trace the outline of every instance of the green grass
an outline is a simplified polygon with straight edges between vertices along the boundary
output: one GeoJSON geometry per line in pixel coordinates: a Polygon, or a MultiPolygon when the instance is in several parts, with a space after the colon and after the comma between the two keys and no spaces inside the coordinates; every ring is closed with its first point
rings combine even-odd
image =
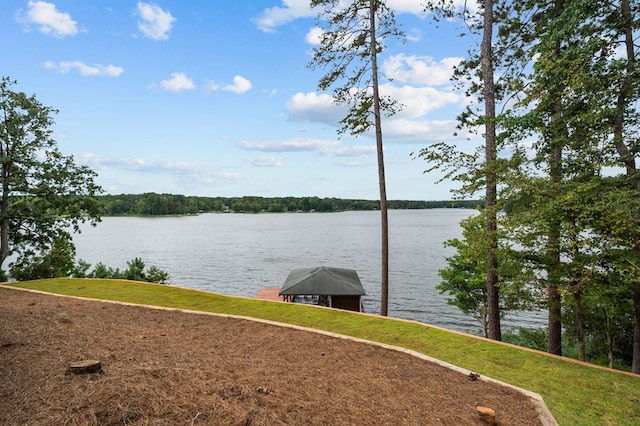
{"type": "Polygon", "coordinates": [[[407,348],[487,376],[540,394],[560,425],[640,425],[640,377],[611,371],[552,357],[540,352],[534,352],[416,323],[337,310],[319,309],[297,304],[287,304],[220,295],[172,286],[163,286],[129,281],[111,280],[71,279],[65,278],[8,284],[12,286],[66,295],[244,316],[264,319],[314,328],[407,348]]]}

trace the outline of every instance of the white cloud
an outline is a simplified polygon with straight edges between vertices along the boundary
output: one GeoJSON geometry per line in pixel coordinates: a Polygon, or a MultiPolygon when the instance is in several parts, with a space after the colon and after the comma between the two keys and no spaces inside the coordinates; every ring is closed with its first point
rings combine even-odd
{"type": "Polygon", "coordinates": [[[78,158],[82,163],[89,164],[105,168],[113,168],[131,171],[146,172],[160,171],[167,172],[174,172],[183,173],[198,170],[198,166],[185,163],[175,162],[148,162],[142,159],[136,158],[121,158],[100,156],[92,153],[81,153],[78,158]]]}
{"type": "Polygon", "coordinates": [[[405,13],[414,14],[420,16],[425,16],[423,2],[419,1],[411,0],[387,0],[386,5],[391,9],[397,13],[405,13]]]}
{"type": "Polygon", "coordinates": [[[336,105],[331,95],[323,93],[319,94],[315,92],[303,93],[300,92],[293,95],[287,103],[285,108],[291,119],[298,121],[308,121],[325,123],[335,126],[346,115],[346,107],[336,105]]]}
{"type": "Polygon", "coordinates": [[[205,87],[207,91],[215,91],[219,90],[221,86],[214,81],[208,81],[205,87]]]}
{"type": "MultiPolygon", "coordinates": [[[[264,9],[254,21],[259,29],[265,32],[275,32],[276,28],[300,18],[316,17],[317,12],[312,9],[308,0],[282,0],[282,5],[264,9]]],[[[426,17],[428,14],[425,10],[423,2],[412,0],[388,0],[386,5],[397,14],[406,13],[415,15],[421,17],[426,17]]],[[[453,0],[453,4],[457,10],[462,10],[466,8],[474,14],[479,10],[479,0],[453,0]]],[[[411,33],[410,39],[415,38],[416,33],[411,33]]]]}
{"type": "MultiPolygon", "coordinates": [[[[316,17],[317,12],[312,9],[308,0],[282,0],[282,5],[264,9],[254,21],[259,29],[265,32],[274,32],[277,27],[288,23],[300,18],[316,17]]],[[[420,16],[426,16],[422,3],[414,0],[388,0],[387,6],[397,13],[408,13],[420,16]]],[[[458,3],[466,0],[457,0],[458,3]]]]}
{"type": "Polygon", "coordinates": [[[372,144],[370,145],[344,146],[335,148],[327,151],[325,154],[326,155],[338,157],[353,157],[368,156],[377,152],[376,147],[372,144]]]}
{"type": "Polygon", "coordinates": [[[270,142],[262,142],[240,141],[237,145],[244,149],[249,150],[267,152],[308,152],[325,151],[340,144],[340,142],[336,140],[310,139],[301,138],[294,138],[292,139],[288,139],[270,142]]]}
{"type": "Polygon", "coordinates": [[[155,4],[140,2],[137,5],[139,15],[141,19],[138,23],[138,29],[147,37],[156,40],[165,40],[169,38],[168,34],[171,30],[176,19],[172,16],[170,12],[165,11],[155,4]]]}
{"type": "Polygon", "coordinates": [[[261,13],[254,21],[259,29],[265,32],[274,32],[277,27],[283,25],[299,18],[315,17],[316,13],[311,9],[309,0],[282,0],[282,6],[276,6],[263,10],[261,13]]]}
{"type": "Polygon", "coordinates": [[[171,73],[171,79],[161,81],[160,84],[161,87],[166,90],[178,92],[178,91],[187,90],[195,88],[195,85],[191,79],[184,73],[177,72],[175,73],[171,73]]]}
{"type": "Polygon", "coordinates": [[[481,9],[481,0],[453,0],[453,4],[456,6],[457,10],[461,11],[465,9],[469,11],[473,15],[477,14],[481,9]]]}
{"type": "Polygon", "coordinates": [[[416,118],[425,116],[428,113],[448,105],[455,104],[461,105],[465,101],[464,97],[460,94],[450,90],[440,90],[430,87],[415,87],[406,85],[400,87],[389,84],[385,84],[380,86],[381,95],[390,97],[398,101],[402,106],[402,110],[397,113],[394,117],[409,117],[416,118]]]}
{"type": "Polygon", "coordinates": [[[406,39],[409,41],[414,42],[418,42],[422,40],[422,33],[421,29],[413,28],[408,31],[406,31],[406,39]]]}
{"type": "Polygon", "coordinates": [[[216,91],[220,90],[225,91],[232,92],[236,94],[242,94],[248,92],[252,87],[252,83],[247,79],[238,75],[233,78],[233,83],[224,86],[214,81],[209,81],[206,85],[206,89],[209,91],[216,91]]]}
{"type": "Polygon", "coordinates": [[[294,138],[275,141],[262,142],[248,141],[240,141],[237,145],[246,150],[265,152],[276,152],[280,153],[287,152],[315,152],[324,156],[337,157],[342,157],[365,156],[375,153],[376,149],[374,145],[368,146],[344,146],[342,142],[338,140],[334,140],[306,138],[294,138]]]}
{"type": "MultiPolygon", "coordinates": [[[[393,98],[403,107],[398,113],[391,118],[420,118],[430,112],[451,104],[463,104],[464,98],[461,94],[448,90],[440,90],[431,87],[395,86],[391,84],[385,84],[380,87],[381,94],[393,98]]],[[[331,95],[325,93],[319,94],[315,92],[308,93],[298,93],[291,97],[286,106],[287,112],[292,120],[299,121],[308,121],[327,124],[338,127],[339,123],[347,114],[347,106],[335,104],[331,95]]]]}
{"type": "Polygon", "coordinates": [[[322,28],[318,27],[312,27],[308,32],[305,37],[305,41],[310,44],[314,46],[318,46],[320,45],[323,32],[322,28]]]}
{"type": "Polygon", "coordinates": [[[186,194],[201,194],[211,190],[214,185],[224,188],[242,179],[242,175],[238,173],[194,163],[171,161],[149,161],[138,158],[114,157],[102,156],[90,153],[82,153],[75,158],[98,172],[100,184],[110,193],[160,192],[170,192],[186,194]]]}
{"type": "Polygon", "coordinates": [[[95,64],[92,66],[85,64],[81,61],[62,61],[58,63],[51,61],[46,61],[43,67],[50,69],[55,69],[62,73],[67,73],[75,69],[79,72],[81,76],[103,76],[116,77],[120,75],[124,72],[123,68],[112,65],[104,66],[99,64],[95,64]]]}
{"type": "Polygon", "coordinates": [[[400,82],[418,85],[432,85],[436,86],[449,84],[455,66],[459,65],[463,58],[457,57],[444,58],[437,62],[433,57],[399,54],[390,57],[384,61],[381,68],[383,72],[387,77],[400,82]]]}
{"type": "Polygon", "coordinates": [[[361,161],[347,161],[337,164],[337,165],[341,167],[352,168],[358,168],[365,167],[370,168],[377,165],[377,162],[374,160],[365,160],[361,161]]]}
{"type": "Polygon", "coordinates": [[[458,140],[465,137],[467,135],[454,136],[458,131],[456,127],[458,123],[454,120],[413,120],[400,118],[389,120],[384,123],[384,133],[385,137],[398,143],[421,144],[445,141],[458,140]]]}
{"type": "Polygon", "coordinates": [[[42,33],[60,38],[67,36],[72,36],[78,34],[77,24],[68,13],[64,13],[57,10],[55,4],[42,1],[29,1],[27,14],[23,16],[21,10],[15,15],[18,22],[37,25],[42,33]]]}
{"type": "Polygon", "coordinates": [[[247,162],[256,167],[281,167],[285,164],[280,160],[273,156],[262,156],[260,157],[248,157],[243,160],[247,162]]]}
{"type": "MultiPolygon", "coordinates": [[[[442,91],[431,87],[395,86],[391,84],[381,85],[381,94],[397,100],[402,106],[402,110],[393,116],[384,120],[383,129],[385,139],[391,142],[410,143],[421,143],[453,139],[456,131],[456,120],[436,121],[429,117],[429,113],[449,105],[463,105],[465,101],[464,96],[449,90],[442,91]]],[[[299,93],[293,96],[287,104],[287,111],[291,119],[298,121],[307,121],[325,124],[335,127],[341,126],[339,122],[346,116],[346,107],[334,105],[332,97],[328,94],[319,94],[312,92],[307,94],[299,93]]],[[[272,150],[279,148],[291,150],[295,147],[298,150],[313,150],[328,153],[329,149],[313,149],[310,142],[300,145],[300,140],[293,140],[290,145],[271,144],[266,147],[272,150]]],[[[341,153],[336,147],[332,147],[331,153],[326,155],[347,155],[346,151],[341,153]]]]}
{"type": "Polygon", "coordinates": [[[251,89],[252,85],[250,81],[243,77],[238,75],[233,78],[233,84],[222,87],[222,90],[229,91],[234,93],[239,94],[245,93],[251,89]]]}
{"type": "Polygon", "coordinates": [[[115,169],[134,172],[155,174],[154,173],[175,175],[182,176],[199,176],[202,181],[206,176],[211,177],[227,179],[235,179],[239,177],[236,173],[232,173],[216,171],[198,164],[184,162],[168,161],[154,161],[150,162],[139,158],[111,157],[102,156],[86,152],[76,156],[80,162],[102,170],[115,169]]]}

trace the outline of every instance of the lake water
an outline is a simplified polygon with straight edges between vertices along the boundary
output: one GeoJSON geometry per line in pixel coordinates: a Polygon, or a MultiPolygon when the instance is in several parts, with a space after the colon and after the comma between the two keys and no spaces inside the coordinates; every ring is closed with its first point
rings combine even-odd
{"type": "MultiPolygon", "coordinates": [[[[154,265],[168,272],[173,285],[238,296],[254,297],[262,287],[280,287],[292,269],[321,266],[356,269],[367,293],[363,300],[366,312],[378,313],[380,309],[380,213],[375,211],[365,212],[265,214],[207,214],[179,217],[105,217],[95,229],[85,225],[82,233],[74,236],[78,257],[94,265],[100,262],[112,267],[126,268],[126,262],[136,257],[142,258],[148,266],[154,265]]],[[[440,281],[438,270],[446,266],[445,257],[454,253],[443,247],[443,241],[461,236],[460,220],[476,213],[472,210],[456,209],[433,209],[429,210],[393,210],[389,212],[389,316],[415,320],[465,332],[479,333],[478,323],[446,303],[446,295],[442,295],[434,288],[440,281]]],[[[505,319],[504,328],[517,326],[540,327],[545,326],[544,316],[527,313],[505,319]]]]}

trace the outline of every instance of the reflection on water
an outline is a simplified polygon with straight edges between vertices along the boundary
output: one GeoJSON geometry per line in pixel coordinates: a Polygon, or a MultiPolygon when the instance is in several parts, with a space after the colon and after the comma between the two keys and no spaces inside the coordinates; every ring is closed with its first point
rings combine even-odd
{"type": "MultiPolygon", "coordinates": [[[[129,259],[140,256],[148,266],[154,265],[169,272],[172,284],[230,295],[254,297],[261,287],[281,287],[291,269],[325,265],[357,270],[367,294],[363,300],[366,313],[375,313],[380,311],[380,212],[342,212],[338,213],[268,214],[204,214],[199,216],[147,218],[121,217],[106,217],[96,228],[84,227],[82,234],[74,236],[78,257],[92,264],[99,262],[123,269],[129,259]]],[[[457,309],[446,304],[446,297],[433,288],[439,283],[438,270],[446,266],[445,257],[453,253],[442,246],[444,241],[461,235],[459,221],[475,213],[471,210],[453,209],[429,210],[394,210],[389,212],[390,273],[389,315],[467,332],[479,333],[478,326],[474,320],[461,314],[457,309]]],[[[521,314],[515,319],[507,318],[505,326],[545,326],[544,321],[539,315],[521,314]]]]}

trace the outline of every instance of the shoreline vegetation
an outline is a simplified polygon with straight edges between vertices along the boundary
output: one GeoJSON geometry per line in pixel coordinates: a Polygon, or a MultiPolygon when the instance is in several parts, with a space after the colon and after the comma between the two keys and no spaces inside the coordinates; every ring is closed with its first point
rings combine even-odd
{"type": "MultiPolygon", "coordinates": [[[[103,216],[149,216],[190,215],[202,213],[269,213],[314,212],[367,211],[379,209],[379,200],[373,200],[308,197],[267,197],[253,196],[231,197],[215,197],[189,196],[174,194],[143,193],[137,194],[103,195],[97,197],[101,205],[103,216]]],[[[409,200],[388,200],[388,209],[419,209],[454,208],[475,209],[484,205],[482,200],[453,200],[431,201],[409,200]]]]}

